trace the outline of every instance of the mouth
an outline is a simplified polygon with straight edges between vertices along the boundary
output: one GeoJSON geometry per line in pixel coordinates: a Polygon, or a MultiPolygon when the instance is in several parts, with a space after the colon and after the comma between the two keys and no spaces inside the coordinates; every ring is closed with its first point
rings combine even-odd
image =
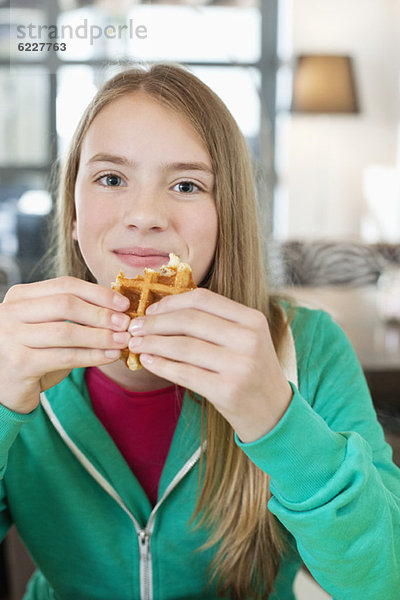
{"type": "Polygon", "coordinates": [[[125,264],[130,266],[143,268],[144,267],[155,268],[159,267],[168,262],[169,258],[169,253],[159,249],[138,247],[126,247],[113,250],[113,252],[120,261],[125,264]]]}
{"type": "Polygon", "coordinates": [[[143,257],[150,256],[156,256],[169,257],[169,252],[165,252],[160,250],[151,248],[135,247],[129,247],[116,249],[113,252],[119,255],[131,255],[143,257]]]}

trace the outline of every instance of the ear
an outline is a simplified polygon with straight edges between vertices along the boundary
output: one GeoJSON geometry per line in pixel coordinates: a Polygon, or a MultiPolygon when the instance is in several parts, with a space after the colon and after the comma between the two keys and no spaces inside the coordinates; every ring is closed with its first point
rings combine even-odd
{"type": "Polygon", "coordinates": [[[78,240],[77,229],[77,223],[75,219],[73,222],[72,237],[74,241],[76,241],[78,240]]]}

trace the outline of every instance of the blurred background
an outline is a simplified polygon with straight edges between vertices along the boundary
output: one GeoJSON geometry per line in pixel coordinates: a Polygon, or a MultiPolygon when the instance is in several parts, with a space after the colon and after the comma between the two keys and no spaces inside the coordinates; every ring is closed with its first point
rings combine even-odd
{"type": "MultiPolygon", "coordinates": [[[[96,0],[0,0],[0,300],[13,283],[33,281],[47,276],[42,258],[48,246],[48,224],[55,200],[50,185],[52,174],[62,159],[81,113],[100,85],[114,73],[130,63],[166,60],[186,65],[220,95],[236,119],[248,143],[254,166],[262,228],[268,253],[271,285],[308,305],[327,309],[348,333],[364,369],[380,419],[399,463],[400,401],[398,395],[400,371],[400,3],[396,0],[199,0],[184,1],[96,0]],[[34,48],[42,43],[53,43],[51,50],[34,48]]],[[[8,571],[0,577],[0,598],[21,599],[26,566],[14,535],[6,541],[8,571]]],[[[309,588],[301,597],[311,600],[313,592],[309,588]]]]}

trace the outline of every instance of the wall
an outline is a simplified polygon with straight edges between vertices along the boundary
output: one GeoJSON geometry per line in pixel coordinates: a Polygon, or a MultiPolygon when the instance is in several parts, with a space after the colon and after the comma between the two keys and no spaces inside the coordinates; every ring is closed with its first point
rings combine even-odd
{"type": "MultiPolygon", "coordinates": [[[[278,173],[281,185],[277,195],[275,232],[277,237],[302,238],[328,237],[338,239],[359,239],[366,230],[366,220],[375,221],[369,229],[371,238],[387,237],[368,207],[363,187],[368,167],[379,165],[400,169],[398,153],[398,129],[400,121],[400,2],[394,0],[294,0],[290,3],[285,0],[283,19],[290,19],[289,41],[283,44],[283,55],[290,48],[292,57],[302,53],[344,53],[353,57],[361,111],[360,115],[342,115],[324,116],[291,115],[283,110],[278,116],[278,173]]],[[[390,215],[388,206],[382,218],[387,220],[400,219],[398,211],[390,215]]],[[[396,224],[397,240],[400,240],[400,221],[396,224]]],[[[373,198],[374,205],[380,204],[381,198],[373,198]]]]}

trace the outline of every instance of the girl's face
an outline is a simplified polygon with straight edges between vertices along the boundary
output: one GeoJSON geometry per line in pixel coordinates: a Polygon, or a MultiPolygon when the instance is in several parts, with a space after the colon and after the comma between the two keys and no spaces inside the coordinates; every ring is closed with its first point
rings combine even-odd
{"type": "Polygon", "coordinates": [[[159,104],[144,92],[133,92],[112,102],[102,109],[90,125],[83,142],[75,190],[76,219],[73,235],[91,272],[100,284],[108,286],[122,268],[126,276],[134,277],[146,266],[155,269],[168,262],[168,254],[172,252],[191,265],[195,282],[199,284],[208,272],[214,257],[218,232],[218,220],[213,191],[214,177],[209,156],[190,123],[177,113],[159,104]]]}

